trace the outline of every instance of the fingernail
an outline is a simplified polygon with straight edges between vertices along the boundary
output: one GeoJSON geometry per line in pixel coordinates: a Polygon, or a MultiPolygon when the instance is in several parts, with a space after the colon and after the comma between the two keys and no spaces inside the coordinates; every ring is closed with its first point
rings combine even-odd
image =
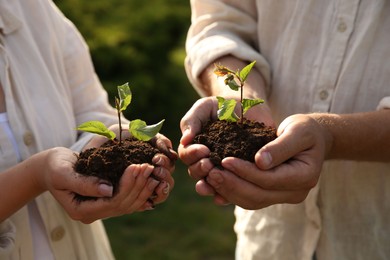
{"type": "Polygon", "coordinates": [[[263,163],[265,167],[267,167],[271,166],[272,162],[272,157],[270,153],[265,151],[262,151],[260,155],[261,160],[263,163]]]}
{"type": "Polygon", "coordinates": [[[167,175],[163,168],[160,167],[158,168],[154,171],[154,175],[159,178],[161,179],[165,179],[167,176],[167,175]]]}
{"type": "Polygon", "coordinates": [[[162,160],[161,156],[157,156],[153,158],[153,163],[158,166],[162,166],[163,158],[162,160]]]}
{"type": "Polygon", "coordinates": [[[98,188],[100,194],[107,197],[112,197],[113,193],[113,186],[106,183],[99,183],[98,188]]]}
{"type": "Polygon", "coordinates": [[[163,190],[163,194],[166,195],[169,193],[170,189],[170,185],[167,181],[166,186],[163,190]]]}
{"type": "Polygon", "coordinates": [[[190,132],[190,128],[188,126],[182,133],[182,138],[181,136],[180,143],[181,143],[183,139],[185,139],[189,132],[190,132]]]}
{"type": "Polygon", "coordinates": [[[161,182],[155,179],[151,179],[148,184],[148,188],[153,191],[159,184],[161,182]]]}
{"type": "Polygon", "coordinates": [[[150,165],[149,165],[147,169],[145,169],[144,173],[143,171],[143,176],[146,178],[150,176],[150,175],[153,171],[154,167],[150,165]]]}

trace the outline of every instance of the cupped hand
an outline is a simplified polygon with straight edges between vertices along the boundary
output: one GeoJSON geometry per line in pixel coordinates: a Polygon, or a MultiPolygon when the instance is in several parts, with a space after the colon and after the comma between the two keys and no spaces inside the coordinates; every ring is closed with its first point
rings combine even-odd
{"type": "Polygon", "coordinates": [[[217,116],[218,103],[216,97],[206,97],[197,100],[187,113],[183,117],[180,124],[182,135],[178,149],[179,157],[188,167],[188,173],[193,179],[197,181],[196,190],[200,195],[207,196],[216,195],[214,196],[220,197],[216,193],[212,186],[208,185],[205,179],[214,166],[208,158],[211,151],[206,146],[199,144],[192,144],[194,137],[200,132],[203,125],[210,121],[216,120],[217,116]]]}
{"type": "Polygon", "coordinates": [[[79,174],[73,170],[73,165],[77,158],[71,150],[64,148],[55,148],[48,151],[45,162],[46,166],[40,174],[41,185],[45,190],[49,190],[54,197],[62,206],[67,212],[72,219],[78,220],[84,223],[90,223],[98,219],[129,214],[138,211],[148,210],[153,208],[154,204],[150,199],[160,182],[153,177],[152,174],[155,167],[148,164],[134,165],[127,167],[121,179],[118,193],[112,196],[112,187],[108,184],[95,177],[85,176],[79,174]],[[83,196],[98,198],[95,200],[80,201],[75,199],[75,193],[83,196]]]}
{"type": "MultiPolygon", "coordinates": [[[[155,191],[151,196],[150,200],[155,204],[163,203],[168,197],[170,192],[174,186],[174,180],[172,174],[175,169],[175,163],[178,158],[177,154],[172,148],[172,143],[167,137],[159,133],[149,141],[156,147],[161,153],[156,154],[152,160],[153,165],[155,166],[153,172],[153,176],[160,182],[155,191]]],[[[87,145],[84,149],[101,146],[108,139],[102,136],[95,135],[87,145]]],[[[128,126],[124,125],[122,127],[122,138],[126,138],[130,136],[130,134],[128,130],[128,126]]],[[[119,136],[119,127],[118,123],[113,125],[108,128],[119,136]]]]}
{"type": "MultiPolygon", "coordinates": [[[[214,196],[215,203],[219,205],[224,205],[229,203],[230,201],[217,191],[214,186],[208,183],[208,176],[213,171],[218,171],[219,169],[214,167],[214,166],[208,158],[211,151],[206,146],[199,144],[192,144],[193,139],[201,130],[202,125],[209,121],[217,120],[218,103],[216,97],[206,97],[198,100],[185,115],[182,119],[180,124],[182,133],[182,136],[178,150],[180,159],[188,166],[188,173],[197,182],[195,187],[198,194],[205,196],[214,196]]],[[[274,126],[274,122],[270,113],[270,108],[266,105],[261,105],[250,109],[246,115],[248,119],[264,122],[267,125],[274,126]]]]}
{"type": "Polygon", "coordinates": [[[279,203],[299,203],[303,201],[311,189],[317,184],[327,148],[327,143],[330,139],[329,134],[312,118],[308,115],[293,115],[284,120],[278,128],[277,138],[260,149],[255,158],[255,164],[235,158],[225,158],[222,162],[223,170],[214,168],[206,178],[209,185],[226,200],[247,209],[258,209],[279,203]]]}

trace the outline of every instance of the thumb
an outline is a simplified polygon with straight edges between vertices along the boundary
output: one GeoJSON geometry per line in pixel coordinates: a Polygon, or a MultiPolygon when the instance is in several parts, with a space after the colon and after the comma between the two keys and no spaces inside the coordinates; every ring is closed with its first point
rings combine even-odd
{"type": "Polygon", "coordinates": [[[281,164],[291,158],[301,150],[302,142],[295,137],[292,132],[288,126],[284,121],[279,127],[277,133],[277,138],[264,146],[256,153],[255,158],[255,163],[259,169],[266,170],[270,169],[281,164]]]}
{"type": "Polygon", "coordinates": [[[73,192],[82,196],[89,197],[112,197],[113,195],[113,188],[112,184],[105,180],[99,179],[95,177],[91,177],[83,176],[83,178],[78,178],[77,177],[76,182],[74,182],[71,189],[72,191],[73,192]]]}

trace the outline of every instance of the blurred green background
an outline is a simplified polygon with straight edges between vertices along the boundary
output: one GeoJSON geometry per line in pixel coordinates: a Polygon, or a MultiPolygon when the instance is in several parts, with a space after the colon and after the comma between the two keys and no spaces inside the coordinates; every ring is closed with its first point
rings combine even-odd
{"type": "MultiPolygon", "coordinates": [[[[177,0],[152,0],[148,1],[132,0],[95,0],[91,1],[73,0],[54,0],[56,4],[77,27],[88,43],[97,73],[110,96],[111,102],[117,93],[116,86],[129,81],[133,94],[133,99],[125,115],[128,119],[143,119],[149,124],[155,124],[162,119],[166,120],[161,131],[173,141],[174,148],[178,147],[180,135],[179,122],[182,117],[198,97],[188,81],[183,66],[185,54],[184,46],[186,34],[190,23],[190,10],[189,1],[177,0]]],[[[175,187],[167,201],[157,206],[155,210],[104,220],[114,253],[118,260],[127,259],[234,259],[235,236],[233,230],[234,219],[232,206],[220,207],[214,205],[211,198],[200,197],[195,193],[194,182],[188,176],[185,166],[179,160],[174,174],[175,180],[175,187]]]]}

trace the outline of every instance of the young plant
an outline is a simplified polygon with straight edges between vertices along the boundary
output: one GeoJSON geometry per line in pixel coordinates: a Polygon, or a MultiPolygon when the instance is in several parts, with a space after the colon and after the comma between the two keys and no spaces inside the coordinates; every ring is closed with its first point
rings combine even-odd
{"type": "Polygon", "coordinates": [[[246,79],[256,62],[257,61],[253,61],[241,70],[234,71],[222,65],[215,64],[216,68],[215,67],[214,73],[218,76],[225,76],[224,82],[226,86],[235,91],[240,90],[240,103],[241,113],[239,117],[235,112],[237,101],[233,99],[225,99],[222,97],[217,97],[218,103],[218,119],[233,122],[237,122],[239,119],[242,124],[244,118],[244,114],[251,108],[259,104],[264,103],[264,99],[243,99],[243,91],[246,79]]]}
{"type": "MultiPolygon", "coordinates": [[[[158,123],[153,125],[148,126],[145,121],[139,120],[141,119],[138,119],[130,121],[129,126],[129,133],[137,139],[143,141],[148,141],[154,137],[160,130],[163,124],[164,119],[158,123]]],[[[128,82],[122,85],[117,87],[118,91],[119,98],[115,96],[115,107],[117,111],[119,124],[119,143],[123,142],[122,141],[122,134],[121,117],[121,113],[130,105],[132,98],[132,94],[128,82]]],[[[109,139],[115,141],[116,135],[113,131],[109,130],[102,122],[98,121],[88,121],[78,126],[76,129],[82,131],[98,134],[104,136],[109,139]]]]}

